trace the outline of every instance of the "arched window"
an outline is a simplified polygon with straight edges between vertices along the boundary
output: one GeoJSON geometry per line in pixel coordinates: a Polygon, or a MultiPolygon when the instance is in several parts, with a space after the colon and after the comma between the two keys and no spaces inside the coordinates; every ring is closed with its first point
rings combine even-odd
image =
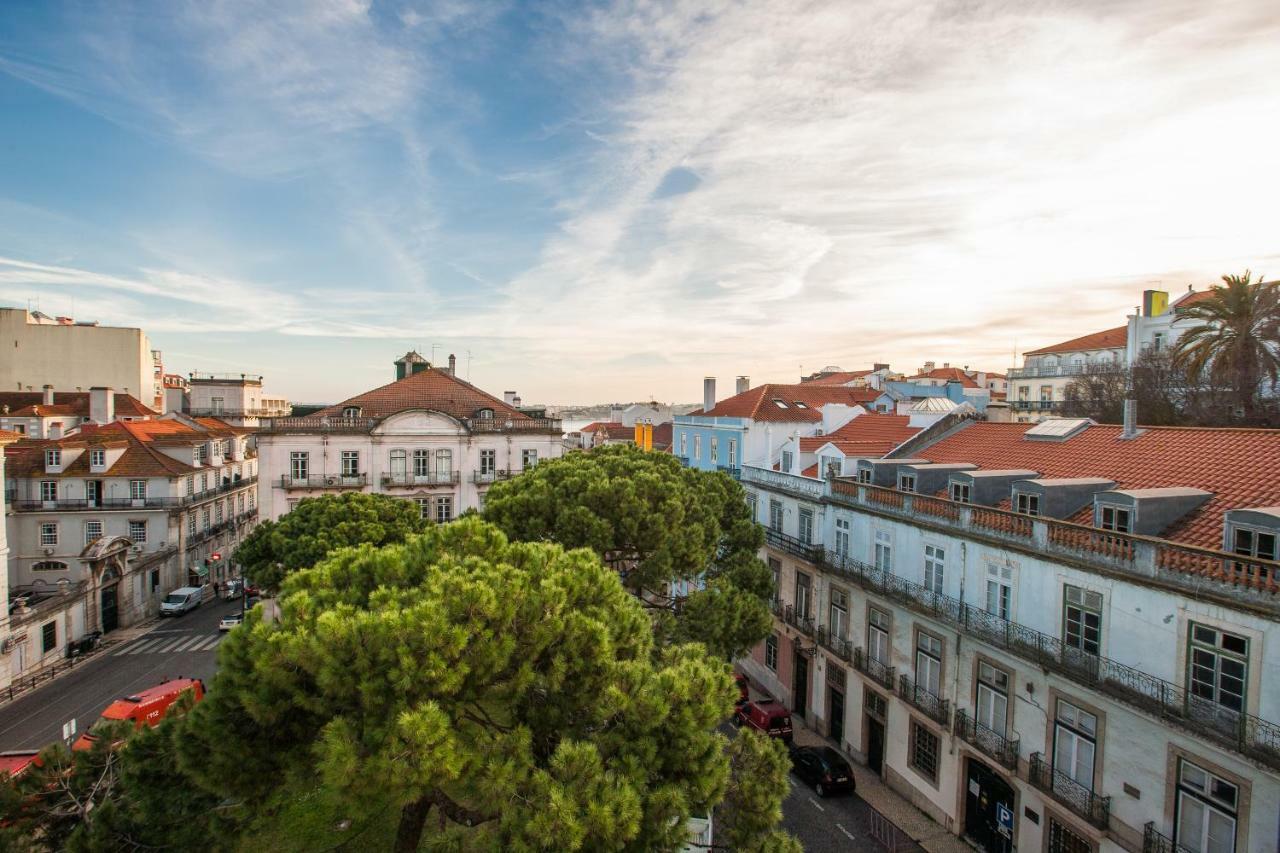
{"type": "Polygon", "coordinates": [[[361,408],[357,406],[348,406],[343,408],[342,418],[352,419],[360,417],[361,413],[361,408]]]}
{"type": "Polygon", "coordinates": [[[32,567],[32,571],[67,571],[68,567],[66,563],[58,561],[47,560],[35,563],[32,567]]]}
{"type": "Polygon", "coordinates": [[[494,416],[494,411],[490,408],[483,408],[476,411],[476,417],[480,419],[492,419],[494,416]]]}

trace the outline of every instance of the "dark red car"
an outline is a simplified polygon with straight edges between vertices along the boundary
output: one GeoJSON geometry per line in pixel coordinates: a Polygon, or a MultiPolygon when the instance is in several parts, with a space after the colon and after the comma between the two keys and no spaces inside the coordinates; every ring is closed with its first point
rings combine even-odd
{"type": "Polygon", "coordinates": [[[792,742],[793,731],[789,711],[778,700],[766,699],[747,701],[739,705],[734,715],[734,723],[739,726],[747,726],[756,729],[770,737],[780,738],[787,743],[792,742]]]}
{"type": "Polygon", "coordinates": [[[734,678],[739,691],[739,697],[734,704],[739,706],[748,701],[750,697],[749,692],[749,684],[746,676],[740,673],[735,673],[734,678]]]}

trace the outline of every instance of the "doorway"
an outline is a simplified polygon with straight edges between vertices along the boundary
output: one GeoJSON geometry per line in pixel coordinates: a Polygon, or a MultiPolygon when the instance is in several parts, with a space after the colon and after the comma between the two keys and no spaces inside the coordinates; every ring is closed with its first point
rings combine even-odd
{"type": "Polygon", "coordinates": [[[807,711],[807,698],[809,678],[808,673],[809,658],[797,648],[793,656],[793,689],[792,694],[793,704],[792,713],[797,716],[804,717],[807,711]]]}
{"type": "Polygon", "coordinates": [[[883,722],[867,714],[865,718],[867,733],[867,762],[870,769],[878,776],[882,776],[884,751],[885,732],[883,722]]]}
{"type": "Polygon", "coordinates": [[[118,627],[118,603],[117,599],[118,583],[101,590],[101,630],[104,635],[118,627]]]}
{"type": "Polygon", "coordinates": [[[86,482],[86,498],[87,506],[92,507],[97,507],[101,505],[102,495],[102,482],[98,480],[90,480],[86,482]]]}
{"type": "Polygon", "coordinates": [[[843,744],[845,705],[844,693],[834,688],[829,688],[828,699],[830,726],[830,736],[838,744],[843,744]]]}
{"type": "Polygon", "coordinates": [[[971,758],[967,760],[968,765],[964,827],[966,836],[988,853],[1009,853],[1012,849],[1012,838],[1001,833],[998,816],[1001,806],[1012,814],[1014,805],[1014,791],[1004,778],[980,761],[971,758]]]}

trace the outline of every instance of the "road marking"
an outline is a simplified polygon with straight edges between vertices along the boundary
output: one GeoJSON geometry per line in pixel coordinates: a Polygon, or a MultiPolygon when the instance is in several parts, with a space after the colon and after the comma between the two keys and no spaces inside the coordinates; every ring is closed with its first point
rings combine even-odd
{"type": "Polygon", "coordinates": [[[217,635],[208,639],[202,643],[192,647],[189,651],[211,651],[222,641],[223,637],[222,635],[217,635]]]}
{"type": "Polygon", "coordinates": [[[128,653],[132,655],[151,651],[154,648],[165,642],[167,638],[161,638],[146,641],[133,647],[128,653]]]}
{"type": "Polygon", "coordinates": [[[185,651],[191,648],[196,644],[203,642],[205,639],[205,635],[197,635],[192,637],[180,645],[176,646],[173,650],[177,652],[185,651]]]}
{"type": "Polygon", "coordinates": [[[850,839],[856,841],[855,836],[842,826],[841,824],[837,823],[836,827],[850,839]]]}
{"type": "Polygon", "coordinates": [[[811,804],[820,811],[825,812],[825,808],[822,806],[815,800],[811,797],[807,798],[811,804]]]}
{"type": "Polygon", "coordinates": [[[154,653],[165,653],[176,650],[177,646],[184,642],[184,637],[177,637],[179,638],[166,640],[162,645],[158,646],[151,651],[154,653]]]}

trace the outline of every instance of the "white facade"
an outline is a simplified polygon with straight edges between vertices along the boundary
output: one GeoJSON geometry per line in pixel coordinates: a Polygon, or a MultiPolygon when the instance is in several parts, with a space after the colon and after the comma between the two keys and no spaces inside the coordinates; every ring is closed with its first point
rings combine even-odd
{"type": "Polygon", "coordinates": [[[291,412],[291,406],[287,400],[270,394],[263,389],[262,377],[243,374],[209,374],[193,373],[189,378],[184,409],[189,415],[216,417],[235,426],[254,428],[259,426],[261,418],[285,417],[291,412]]]}
{"type": "Polygon", "coordinates": [[[1023,367],[1011,369],[1008,373],[1007,388],[1007,401],[1014,411],[1015,420],[1028,422],[1039,420],[1058,411],[1065,399],[1066,388],[1090,367],[1122,367],[1127,364],[1125,346],[1115,346],[1047,353],[1025,356],[1023,367]]]}

